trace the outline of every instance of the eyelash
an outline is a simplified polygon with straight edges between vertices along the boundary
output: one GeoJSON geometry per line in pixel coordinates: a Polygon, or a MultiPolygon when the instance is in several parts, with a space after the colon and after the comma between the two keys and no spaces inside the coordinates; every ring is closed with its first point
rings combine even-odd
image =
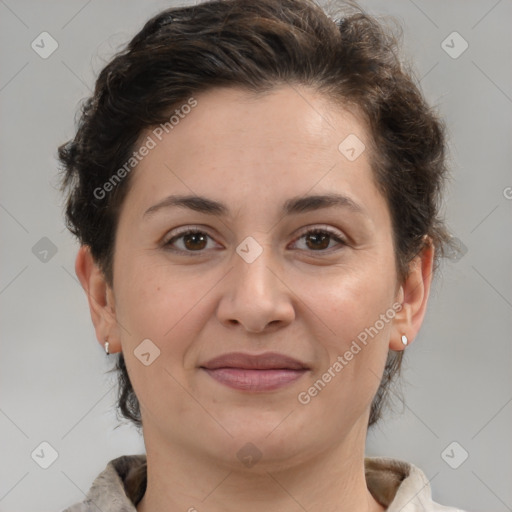
{"type": "MultiPolygon", "coordinates": [[[[172,252],[189,256],[194,256],[203,254],[205,250],[192,251],[181,249],[176,249],[171,246],[176,241],[190,234],[203,234],[212,239],[212,237],[203,229],[189,227],[174,235],[170,239],[163,243],[164,248],[172,252]]],[[[315,234],[321,234],[321,233],[329,235],[332,240],[336,241],[339,245],[344,246],[348,245],[347,241],[336,232],[327,227],[316,227],[305,231],[298,236],[294,241],[295,242],[308,235],[315,234]]],[[[327,249],[313,250],[309,250],[309,252],[322,253],[332,252],[332,248],[327,249]]]]}

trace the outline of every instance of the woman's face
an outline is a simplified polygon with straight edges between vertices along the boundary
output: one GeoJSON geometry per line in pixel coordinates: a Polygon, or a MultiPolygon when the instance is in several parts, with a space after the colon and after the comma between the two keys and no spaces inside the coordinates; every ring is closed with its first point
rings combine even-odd
{"type": "Polygon", "coordinates": [[[197,105],[170,130],[147,130],[139,142],[151,147],[133,172],[131,186],[120,213],[115,246],[113,291],[109,299],[116,322],[107,334],[112,347],[122,349],[132,383],[140,403],[146,443],[165,443],[231,465],[242,463],[247,453],[266,462],[296,463],[346,440],[359,441],[365,436],[370,405],[379,385],[389,348],[399,348],[398,308],[405,295],[397,285],[390,213],[384,198],[376,188],[370,167],[368,134],[360,120],[311,90],[282,87],[258,99],[239,89],[217,89],[195,96],[197,105]],[[297,359],[307,370],[207,370],[203,367],[212,359],[233,352],[255,355],[271,352],[297,359]],[[196,198],[173,206],[170,196],[196,198]],[[337,201],[307,198],[338,195],[337,201]],[[182,232],[192,228],[200,233],[186,235],[182,232]],[[203,200],[222,205],[210,208],[203,200]]]}

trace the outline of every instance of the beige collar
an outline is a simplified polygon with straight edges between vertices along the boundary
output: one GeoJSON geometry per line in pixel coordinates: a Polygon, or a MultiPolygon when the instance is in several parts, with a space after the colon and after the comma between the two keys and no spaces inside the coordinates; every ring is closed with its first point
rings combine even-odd
{"type": "MultiPolygon", "coordinates": [[[[414,512],[418,511],[427,512],[463,512],[458,509],[444,507],[432,501],[430,485],[428,480],[422,471],[412,464],[399,460],[381,457],[366,458],[365,459],[365,472],[368,488],[376,500],[382,505],[386,507],[387,512],[414,512]]],[[[95,512],[99,509],[103,512],[136,512],[136,506],[143,497],[147,485],[146,474],[147,463],[145,454],[121,456],[110,461],[103,472],[95,479],[84,502],[80,503],[68,508],[62,512],[95,512]]]]}

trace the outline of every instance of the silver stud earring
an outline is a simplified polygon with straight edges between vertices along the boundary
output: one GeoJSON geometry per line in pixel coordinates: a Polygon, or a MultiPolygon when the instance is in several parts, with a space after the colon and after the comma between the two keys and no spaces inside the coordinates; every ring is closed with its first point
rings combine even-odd
{"type": "Polygon", "coordinates": [[[404,347],[407,346],[408,342],[408,339],[406,335],[402,335],[401,338],[402,344],[403,342],[404,347]]]}
{"type": "Polygon", "coordinates": [[[106,338],[104,345],[105,350],[106,354],[106,355],[110,355],[109,349],[109,345],[108,338],[106,338]]]}

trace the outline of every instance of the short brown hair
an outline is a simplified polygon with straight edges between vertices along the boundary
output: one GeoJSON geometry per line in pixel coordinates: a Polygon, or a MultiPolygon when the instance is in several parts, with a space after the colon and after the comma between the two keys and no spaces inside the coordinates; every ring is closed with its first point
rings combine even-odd
{"type": "MultiPolygon", "coordinates": [[[[189,7],[167,9],[154,16],[128,44],[99,74],[93,95],[84,102],[76,136],[58,149],[63,166],[62,189],[68,191],[66,211],[67,226],[91,252],[111,287],[113,280],[113,249],[119,210],[131,182],[129,174],[105,199],[94,194],[129,158],[142,131],[167,121],[171,112],[193,94],[223,86],[239,87],[254,93],[266,93],[281,85],[294,84],[308,87],[349,108],[354,107],[367,123],[374,148],[372,166],[376,182],[387,201],[392,219],[397,272],[401,281],[407,276],[409,262],[429,243],[435,246],[435,269],[449,242],[449,235],[439,213],[443,182],[446,174],[444,127],[439,118],[427,104],[411,73],[399,59],[397,38],[374,18],[353,4],[336,4],[340,16],[334,19],[311,0],[259,0],[255,2],[240,0],[216,0],[189,7]]],[[[117,359],[119,386],[118,407],[124,417],[142,427],[139,403],[132,387],[122,352],[117,359]]],[[[403,352],[390,351],[381,383],[371,406],[369,427],[378,420],[392,379],[400,370],[403,352]]]]}

